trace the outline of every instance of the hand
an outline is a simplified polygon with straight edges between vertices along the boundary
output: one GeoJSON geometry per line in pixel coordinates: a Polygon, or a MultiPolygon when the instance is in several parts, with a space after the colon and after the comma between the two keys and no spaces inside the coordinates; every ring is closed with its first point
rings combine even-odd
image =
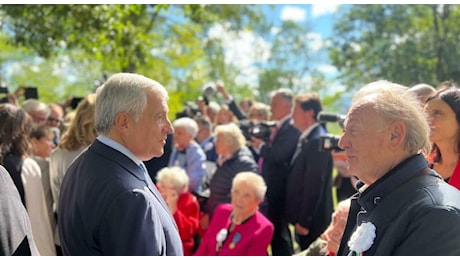
{"type": "Polygon", "coordinates": [[[157,185],[158,189],[161,195],[167,204],[169,209],[170,209],[171,214],[174,214],[177,210],[177,203],[179,195],[176,190],[171,188],[160,185],[157,185]]]}
{"type": "Polygon", "coordinates": [[[296,223],[295,226],[295,231],[297,234],[305,236],[309,234],[309,229],[306,228],[302,226],[298,223],[296,223]]]}
{"type": "Polygon", "coordinates": [[[7,95],[8,103],[15,105],[16,107],[20,107],[18,100],[18,97],[13,93],[8,93],[7,95]]]}
{"type": "Polygon", "coordinates": [[[204,214],[200,219],[200,225],[202,229],[203,230],[207,230],[207,229],[209,225],[209,214],[204,214]]]}
{"type": "Polygon", "coordinates": [[[206,109],[207,107],[202,97],[197,99],[196,103],[202,114],[205,115],[207,114],[207,109],[206,109]]]}
{"type": "Polygon", "coordinates": [[[25,86],[20,86],[15,90],[14,94],[16,97],[17,98],[18,98],[23,95],[24,95],[25,90],[25,86]]]}
{"type": "Polygon", "coordinates": [[[340,160],[334,160],[333,163],[334,163],[334,167],[337,169],[338,173],[339,174],[343,177],[351,177],[351,175],[348,171],[348,163],[346,161],[340,160]]]}
{"type": "Polygon", "coordinates": [[[250,141],[247,143],[251,146],[258,150],[260,150],[264,143],[265,145],[265,143],[262,139],[254,137],[255,136],[252,136],[250,141]]]}
{"type": "Polygon", "coordinates": [[[177,203],[179,195],[178,195],[177,191],[173,190],[174,189],[169,189],[167,193],[165,201],[166,201],[169,208],[171,212],[171,214],[174,214],[177,210],[177,203]]]}
{"type": "Polygon", "coordinates": [[[328,252],[332,252],[335,254],[336,254],[339,248],[342,236],[342,234],[340,233],[334,232],[336,233],[330,232],[328,233],[326,232],[321,235],[321,238],[326,241],[326,248],[328,252]]]}
{"type": "Polygon", "coordinates": [[[217,81],[216,84],[216,88],[218,92],[222,94],[225,99],[227,100],[231,97],[230,96],[226,90],[222,82],[221,81],[217,81]]]}

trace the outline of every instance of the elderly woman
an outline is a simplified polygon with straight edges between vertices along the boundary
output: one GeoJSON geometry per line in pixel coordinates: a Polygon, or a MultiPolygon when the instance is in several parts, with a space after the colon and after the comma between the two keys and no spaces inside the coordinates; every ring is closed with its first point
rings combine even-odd
{"type": "Polygon", "coordinates": [[[173,123],[174,131],[173,138],[175,145],[171,153],[168,164],[169,167],[174,166],[178,166],[184,169],[189,177],[190,180],[188,189],[190,192],[197,193],[201,192],[201,185],[203,177],[206,173],[206,156],[202,148],[195,140],[195,138],[198,132],[198,125],[194,119],[187,117],[177,118],[173,123]]]}
{"type": "Polygon", "coordinates": [[[460,190],[460,89],[453,87],[448,87],[439,90],[432,96],[426,100],[425,109],[428,115],[430,123],[430,140],[432,143],[432,150],[428,157],[432,168],[446,180],[450,184],[460,190]]]}
{"type": "Polygon", "coordinates": [[[241,172],[234,177],[231,192],[231,204],[222,204],[217,207],[213,218],[200,246],[194,255],[217,256],[262,256],[267,255],[267,250],[272,238],[274,229],[272,223],[257,210],[264,197],[267,188],[263,179],[259,174],[251,172],[241,172]]]}
{"type": "Polygon", "coordinates": [[[185,256],[189,256],[193,254],[195,243],[194,238],[197,233],[199,218],[199,204],[195,196],[188,191],[189,182],[189,178],[184,169],[176,166],[174,167],[166,167],[160,170],[157,174],[157,186],[160,193],[166,202],[177,225],[181,239],[185,256]]]}
{"type": "MultiPolygon", "coordinates": [[[[247,171],[258,172],[257,165],[250,151],[246,145],[246,141],[239,127],[233,123],[216,126],[215,131],[216,140],[215,145],[216,151],[218,155],[217,166],[216,170],[210,181],[209,186],[210,194],[205,206],[204,212],[211,218],[215,209],[219,204],[228,203],[231,201],[230,192],[233,179],[239,172],[247,171]]],[[[203,229],[208,225],[204,225],[203,229]]]]}

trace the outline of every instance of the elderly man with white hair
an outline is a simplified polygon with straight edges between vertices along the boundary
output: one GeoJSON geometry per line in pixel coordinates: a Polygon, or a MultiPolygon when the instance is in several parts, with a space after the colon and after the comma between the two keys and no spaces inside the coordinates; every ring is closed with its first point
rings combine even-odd
{"type": "Polygon", "coordinates": [[[353,103],[347,115],[344,131],[338,144],[346,153],[349,172],[357,177],[364,184],[356,195],[351,197],[350,211],[338,255],[460,255],[460,191],[446,183],[435,171],[431,170],[422,152],[428,152],[430,148],[428,123],[416,96],[404,86],[386,81],[377,81],[365,86],[355,95],[353,103]]]}
{"type": "Polygon", "coordinates": [[[36,99],[28,99],[23,102],[23,103],[21,107],[26,112],[32,117],[34,123],[39,125],[47,123],[48,118],[50,114],[50,109],[48,105],[47,104],[36,99]]]}

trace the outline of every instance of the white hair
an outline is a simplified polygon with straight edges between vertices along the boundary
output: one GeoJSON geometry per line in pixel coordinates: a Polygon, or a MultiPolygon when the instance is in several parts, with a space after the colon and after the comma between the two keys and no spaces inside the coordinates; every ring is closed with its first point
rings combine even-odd
{"type": "Polygon", "coordinates": [[[195,120],[191,118],[187,117],[183,117],[176,119],[172,124],[174,128],[184,128],[188,134],[192,136],[192,138],[195,138],[198,132],[198,126],[195,120]]]}
{"type": "Polygon", "coordinates": [[[95,123],[96,131],[100,134],[108,134],[114,125],[116,116],[118,113],[125,112],[133,116],[135,121],[139,120],[140,117],[147,105],[146,91],[151,91],[168,99],[168,93],[162,85],[156,81],[138,74],[128,73],[118,73],[113,75],[100,87],[96,90],[97,96],[95,114],[95,123]]]}

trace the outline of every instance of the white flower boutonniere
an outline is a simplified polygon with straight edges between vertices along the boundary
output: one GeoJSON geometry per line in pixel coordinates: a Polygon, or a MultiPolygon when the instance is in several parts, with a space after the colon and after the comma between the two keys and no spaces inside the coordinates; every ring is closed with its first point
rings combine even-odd
{"type": "Polygon", "coordinates": [[[216,253],[218,253],[221,249],[223,245],[223,242],[226,240],[228,233],[227,229],[223,228],[216,234],[216,242],[217,240],[216,249],[216,253]]]}
{"type": "Polygon", "coordinates": [[[357,255],[362,255],[362,253],[368,250],[372,245],[376,236],[376,232],[375,234],[376,229],[375,225],[370,222],[365,222],[360,225],[352,235],[349,241],[348,242],[348,247],[349,245],[351,251],[349,255],[354,255],[353,252],[357,255]]]}

